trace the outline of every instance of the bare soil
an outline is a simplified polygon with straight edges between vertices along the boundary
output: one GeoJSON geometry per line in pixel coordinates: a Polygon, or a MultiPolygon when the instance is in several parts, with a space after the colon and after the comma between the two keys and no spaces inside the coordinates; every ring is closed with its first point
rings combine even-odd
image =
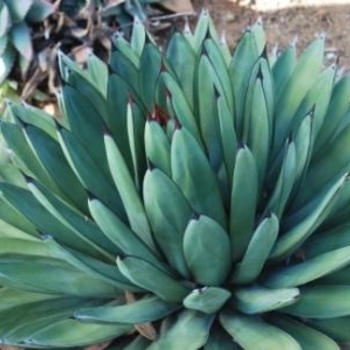
{"type": "Polygon", "coordinates": [[[234,47],[246,26],[254,22],[260,15],[263,20],[270,49],[277,43],[281,49],[286,46],[297,37],[297,47],[301,49],[314,39],[315,35],[322,33],[326,33],[326,56],[329,61],[339,58],[340,65],[348,69],[350,68],[350,1],[343,1],[349,4],[338,4],[323,6],[310,6],[310,1],[314,4],[323,0],[301,0],[297,1],[289,0],[292,7],[276,10],[272,10],[271,4],[279,2],[275,0],[265,2],[269,4],[269,11],[263,11],[254,10],[254,5],[241,6],[234,0],[194,0],[194,6],[198,12],[203,8],[208,8],[217,27],[222,30],[225,30],[230,47],[234,47]]]}

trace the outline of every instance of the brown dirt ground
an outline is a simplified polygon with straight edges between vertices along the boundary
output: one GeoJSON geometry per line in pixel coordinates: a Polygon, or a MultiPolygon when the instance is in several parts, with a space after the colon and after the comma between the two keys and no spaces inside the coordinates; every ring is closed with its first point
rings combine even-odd
{"type": "MultiPolygon", "coordinates": [[[[326,56],[330,62],[337,57],[339,57],[340,65],[348,69],[350,68],[350,1],[345,5],[311,6],[303,6],[263,12],[255,11],[252,6],[239,6],[235,0],[193,0],[195,8],[198,12],[202,8],[208,8],[217,27],[222,30],[225,30],[230,47],[234,47],[246,26],[253,22],[260,16],[262,17],[267,36],[268,43],[270,50],[276,43],[281,48],[285,47],[297,36],[298,38],[297,47],[301,49],[311,42],[317,33],[326,33],[326,56]]],[[[299,0],[297,4],[307,4],[309,0],[299,0]]]]}

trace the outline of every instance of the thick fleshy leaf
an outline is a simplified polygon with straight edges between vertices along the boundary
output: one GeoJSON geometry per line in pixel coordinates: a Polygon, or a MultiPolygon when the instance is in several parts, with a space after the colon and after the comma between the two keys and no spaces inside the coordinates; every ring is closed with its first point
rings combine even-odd
{"type": "Polygon", "coordinates": [[[234,293],[234,299],[232,302],[235,307],[246,314],[258,314],[278,309],[294,303],[298,300],[300,293],[297,288],[289,288],[271,289],[258,286],[238,288],[234,293]]]}
{"type": "Polygon", "coordinates": [[[230,235],[233,261],[238,261],[245,253],[254,231],[255,218],[255,214],[258,198],[258,176],[256,164],[254,157],[248,148],[245,147],[240,149],[237,153],[232,181],[232,187],[230,209],[230,235]]]}
{"type": "Polygon", "coordinates": [[[188,267],[185,260],[182,245],[184,233],[188,223],[192,215],[192,210],[186,199],[174,182],[159,169],[153,169],[146,172],[143,185],[143,195],[146,212],[152,228],[154,238],[160,248],[164,253],[171,266],[175,268],[181,275],[187,277],[190,275],[188,267]]]}
{"type": "Polygon", "coordinates": [[[77,306],[78,307],[91,307],[99,303],[95,300],[83,299],[52,296],[52,298],[24,304],[14,307],[0,313],[1,317],[0,324],[0,330],[3,342],[10,344],[18,344],[26,340],[26,338],[35,332],[39,331],[48,324],[66,319],[72,316],[77,306]]]}
{"type": "Polygon", "coordinates": [[[264,280],[264,285],[275,288],[279,288],[294,287],[306,284],[350,264],[350,247],[345,247],[322,254],[314,257],[301,263],[280,269],[274,272],[264,280]]]}
{"type": "Polygon", "coordinates": [[[145,298],[125,305],[107,306],[103,306],[86,309],[80,309],[74,313],[77,319],[91,322],[116,323],[135,324],[154,321],[162,319],[175,311],[181,307],[181,305],[169,303],[153,296],[154,297],[145,298]]]}
{"type": "Polygon", "coordinates": [[[122,324],[109,325],[93,324],[85,324],[73,319],[67,319],[46,326],[26,339],[29,346],[52,347],[64,347],[89,345],[99,343],[119,336],[130,331],[133,326],[122,324]]]}
{"type": "Polygon", "coordinates": [[[217,222],[205,216],[200,216],[198,219],[194,219],[189,222],[184,234],[183,245],[184,255],[188,266],[191,271],[196,282],[205,286],[220,286],[227,277],[231,267],[231,252],[230,241],[228,235],[217,222]]]}
{"type": "Polygon", "coordinates": [[[104,137],[108,163],[114,182],[119,193],[124,207],[130,223],[130,227],[136,234],[148,247],[154,251],[157,251],[151,233],[150,227],[142,201],[134,182],[129,172],[123,157],[119,149],[113,139],[109,134],[104,137]]]}
{"type": "Polygon", "coordinates": [[[277,326],[282,329],[295,338],[304,350],[311,350],[315,349],[324,350],[340,350],[340,347],[336,343],[336,342],[324,334],[309,326],[294,319],[286,317],[281,316],[273,317],[273,323],[277,326]]]}
{"type": "Polygon", "coordinates": [[[321,318],[330,318],[350,315],[350,287],[348,286],[337,285],[333,286],[316,286],[318,285],[301,288],[300,291],[301,298],[292,305],[282,310],[289,314],[302,317],[321,318]]]}
{"type": "Polygon", "coordinates": [[[117,262],[120,270],[124,276],[136,285],[149,291],[160,297],[160,298],[169,302],[181,302],[184,297],[188,294],[189,290],[182,283],[160,269],[143,260],[132,257],[128,257],[122,260],[118,258],[117,262]]]}
{"type": "Polygon", "coordinates": [[[5,283],[10,286],[32,292],[39,292],[51,294],[57,294],[86,297],[99,297],[105,298],[112,297],[119,292],[112,286],[95,278],[93,278],[62,261],[57,259],[44,257],[37,257],[29,255],[9,254],[5,254],[0,257],[1,266],[0,267],[0,279],[1,283],[5,283]],[[45,280],[45,284],[41,283],[45,280]]]}
{"type": "Polygon", "coordinates": [[[182,191],[185,196],[195,211],[201,215],[205,215],[213,219],[224,228],[226,227],[226,219],[223,205],[216,178],[201,148],[192,136],[184,127],[175,131],[173,138],[171,149],[171,160],[172,176],[174,181],[182,191]],[[211,204],[215,202],[215,207],[211,204]]]}
{"type": "Polygon", "coordinates": [[[254,349],[258,345],[260,350],[278,350],[282,349],[289,350],[300,350],[302,349],[296,340],[287,333],[276,327],[265,322],[258,317],[249,317],[238,314],[231,311],[225,311],[220,314],[220,322],[223,327],[235,340],[239,345],[245,349],[254,349]]]}
{"type": "Polygon", "coordinates": [[[89,206],[92,216],[103,232],[109,239],[119,249],[119,253],[123,256],[130,256],[139,257],[154,264],[154,265],[158,266],[160,263],[154,254],[137,235],[116,216],[111,210],[98,200],[93,198],[89,200],[89,206]]]}
{"type": "Polygon", "coordinates": [[[99,198],[116,212],[122,220],[125,220],[125,212],[119,195],[112,183],[112,181],[99,166],[100,164],[93,159],[90,152],[81,144],[74,134],[65,129],[61,128],[59,131],[59,141],[65,156],[68,162],[79,179],[87,190],[95,196],[99,198]]]}
{"type": "Polygon", "coordinates": [[[172,323],[169,329],[161,333],[159,337],[147,350],[161,350],[165,349],[172,350],[196,350],[205,344],[208,337],[211,325],[213,321],[213,316],[201,314],[203,313],[190,310],[185,310],[180,313],[172,323]]]}

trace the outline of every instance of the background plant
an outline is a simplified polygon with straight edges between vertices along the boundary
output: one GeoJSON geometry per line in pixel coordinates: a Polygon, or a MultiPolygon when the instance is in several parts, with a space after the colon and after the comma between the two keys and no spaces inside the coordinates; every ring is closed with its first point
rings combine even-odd
{"type": "Polygon", "coordinates": [[[88,54],[93,51],[102,59],[107,61],[111,50],[111,37],[118,32],[127,36],[131,29],[133,20],[137,18],[155,31],[159,27],[164,27],[166,20],[160,26],[159,21],[152,20],[156,15],[164,14],[164,11],[186,13],[194,13],[190,0],[159,0],[155,1],[145,0],[83,0],[79,1],[63,0],[27,0],[19,2],[12,0],[4,0],[1,4],[0,51],[0,88],[1,94],[7,96],[16,95],[25,100],[30,99],[38,104],[53,102],[58,84],[58,78],[56,74],[57,53],[59,49],[69,55],[82,65],[86,64],[88,54]],[[155,5],[159,5],[157,11],[155,5]]]}
{"type": "Polygon", "coordinates": [[[7,111],[8,122],[2,122],[2,133],[7,143],[7,172],[2,173],[0,211],[3,226],[0,232],[0,310],[0,332],[3,343],[35,347],[60,347],[79,346],[115,338],[114,349],[257,349],[339,349],[339,343],[349,342],[349,207],[350,134],[349,113],[350,76],[337,77],[337,66],[323,67],[324,37],[319,37],[297,58],[295,45],[288,47],[280,55],[267,57],[264,32],[259,21],[245,32],[232,57],[223,39],[219,39],[208,15],[203,13],[193,35],[189,29],[172,34],[166,53],[162,53],[147,34],[141,23],[135,25],[130,43],[121,37],[117,37],[109,66],[93,55],[89,55],[86,71],[66,56],[60,55],[62,88],[58,96],[63,117],[57,121],[36,108],[11,103],[7,111]]]}

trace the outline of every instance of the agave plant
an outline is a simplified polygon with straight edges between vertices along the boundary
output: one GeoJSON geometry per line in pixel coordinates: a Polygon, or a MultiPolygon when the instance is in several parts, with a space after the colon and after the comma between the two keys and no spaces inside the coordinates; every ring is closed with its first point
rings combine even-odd
{"type": "Polygon", "coordinates": [[[54,6],[45,0],[23,0],[19,1],[11,0],[1,0],[0,3],[0,84],[4,82],[13,67],[18,55],[19,55],[19,64],[22,74],[25,74],[33,57],[33,50],[30,30],[28,24],[42,21],[53,12],[54,6]]]}
{"type": "Polygon", "coordinates": [[[27,347],[48,348],[80,346],[114,338],[113,349],[185,350],[278,349],[340,349],[338,344],[350,341],[350,236],[349,232],[350,190],[348,175],[350,168],[350,75],[338,77],[336,65],[323,68],[324,37],[319,37],[297,58],[295,45],[288,46],[280,55],[267,57],[265,35],[260,22],[247,29],[232,56],[223,39],[219,39],[208,14],[204,11],[193,34],[189,29],[173,34],[164,53],[157,48],[140,23],[135,25],[130,43],[121,38],[117,39],[109,67],[91,54],[85,71],[65,56],[60,56],[62,88],[58,96],[63,117],[57,120],[32,107],[10,104],[7,111],[8,122],[2,122],[2,134],[6,141],[8,162],[2,160],[0,214],[1,220],[0,257],[0,337],[3,343],[27,347]]]}

